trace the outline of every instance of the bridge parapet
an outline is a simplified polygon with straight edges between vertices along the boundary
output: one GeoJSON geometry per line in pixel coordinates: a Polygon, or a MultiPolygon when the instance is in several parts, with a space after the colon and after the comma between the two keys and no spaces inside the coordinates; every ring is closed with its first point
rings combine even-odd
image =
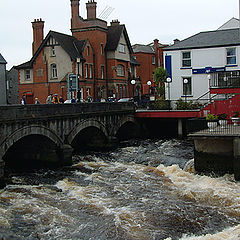
{"type": "Polygon", "coordinates": [[[67,116],[67,117],[75,115],[84,114],[99,114],[97,115],[105,114],[122,113],[120,112],[131,113],[135,113],[134,105],[131,103],[78,103],[76,104],[56,104],[58,105],[53,104],[33,105],[18,105],[4,106],[0,106],[0,122],[9,121],[13,121],[27,119],[37,119],[35,118],[41,119],[45,118],[47,119],[53,117],[60,117],[67,116]]]}
{"type": "Polygon", "coordinates": [[[135,111],[134,103],[85,103],[83,104],[66,104],[22,105],[0,106],[0,186],[3,173],[4,163],[10,161],[15,158],[33,158],[35,162],[39,159],[44,162],[51,158],[52,163],[58,161],[65,164],[71,160],[72,148],[85,146],[88,140],[91,145],[98,144],[102,146],[105,144],[111,146],[110,141],[114,140],[119,129],[126,123],[134,123],[135,111]]]}

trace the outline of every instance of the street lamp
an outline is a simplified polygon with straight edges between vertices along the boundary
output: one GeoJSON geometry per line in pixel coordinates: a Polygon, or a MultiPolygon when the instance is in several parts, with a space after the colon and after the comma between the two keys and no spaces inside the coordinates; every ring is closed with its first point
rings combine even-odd
{"type": "Polygon", "coordinates": [[[134,97],[134,86],[136,83],[136,81],[134,79],[132,80],[131,81],[133,92],[133,99],[134,97]]]}
{"type": "Polygon", "coordinates": [[[76,89],[77,91],[77,101],[80,102],[80,97],[81,99],[80,92],[80,72],[79,67],[81,60],[82,59],[78,58],[76,59],[77,63],[77,70],[78,84],[78,89],[76,89]]]}
{"type": "Polygon", "coordinates": [[[186,103],[187,93],[187,89],[188,79],[184,79],[183,81],[184,85],[184,89],[185,101],[186,103]]]}
{"type": "Polygon", "coordinates": [[[150,87],[152,83],[150,82],[152,81],[148,81],[147,84],[149,87],[149,98],[150,96],[150,87]]]}
{"type": "Polygon", "coordinates": [[[172,81],[172,80],[169,76],[166,80],[168,84],[168,97],[169,107],[169,111],[170,109],[170,84],[172,81]]]}

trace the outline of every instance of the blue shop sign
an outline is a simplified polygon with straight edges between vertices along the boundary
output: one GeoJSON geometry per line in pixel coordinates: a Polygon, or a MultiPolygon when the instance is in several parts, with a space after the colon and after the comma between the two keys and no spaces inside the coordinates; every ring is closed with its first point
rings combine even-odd
{"type": "Polygon", "coordinates": [[[205,74],[219,72],[225,72],[226,70],[226,68],[224,67],[213,68],[211,67],[204,67],[206,68],[197,69],[193,69],[192,72],[194,74],[205,74]]]}

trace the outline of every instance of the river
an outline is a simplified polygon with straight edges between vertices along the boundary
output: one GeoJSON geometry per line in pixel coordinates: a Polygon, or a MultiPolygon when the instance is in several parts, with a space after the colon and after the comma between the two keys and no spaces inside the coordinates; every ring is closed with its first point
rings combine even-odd
{"type": "Polygon", "coordinates": [[[226,175],[222,177],[196,175],[191,167],[183,170],[186,163],[193,158],[193,145],[190,141],[178,140],[146,140],[140,141],[123,142],[115,151],[100,153],[89,152],[74,157],[74,164],[70,167],[54,170],[43,170],[21,173],[12,173],[9,177],[8,183],[5,189],[0,190],[0,239],[14,240],[19,239],[68,240],[72,239],[83,240],[172,240],[180,239],[197,240],[223,239],[235,240],[240,239],[240,183],[235,182],[232,175],[226,175]]]}

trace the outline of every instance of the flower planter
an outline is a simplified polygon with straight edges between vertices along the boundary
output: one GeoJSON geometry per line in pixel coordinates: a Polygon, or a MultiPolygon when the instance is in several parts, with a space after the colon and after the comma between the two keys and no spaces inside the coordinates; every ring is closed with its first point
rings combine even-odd
{"type": "Polygon", "coordinates": [[[234,124],[234,126],[237,126],[239,122],[240,118],[238,117],[232,117],[231,119],[234,124]]]}
{"type": "Polygon", "coordinates": [[[226,128],[227,124],[228,124],[228,120],[222,120],[224,119],[220,120],[219,119],[219,123],[221,127],[222,128],[226,128]]]}
{"type": "Polygon", "coordinates": [[[216,128],[218,123],[215,121],[211,121],[207,122],[207,125],[209,129],[209,131],[214,131],[214,128],[216,128]]]}

